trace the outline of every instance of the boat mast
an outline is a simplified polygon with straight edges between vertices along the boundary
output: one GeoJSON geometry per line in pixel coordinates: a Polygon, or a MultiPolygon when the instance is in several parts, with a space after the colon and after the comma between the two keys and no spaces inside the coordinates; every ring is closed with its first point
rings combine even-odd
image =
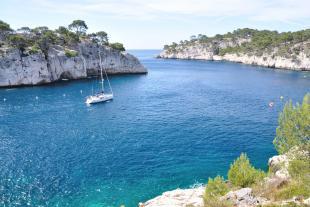
{"type": "Polygon", "coordinates": [[[109,87],[112,94],[113,96],[113,91],[111,85],[107,74],[106,69],[104,69],[105,75],[108,82],[109,87]]]}
{"type": "Polygon", "coordinates": [[[103,77],[102,64],[101,60],[100,47],[99,48],[99,59],[100,63],[98,64],[100,64],[101,76],[101,84],[102,92],[104,92],[104,81],[103,77]]]}

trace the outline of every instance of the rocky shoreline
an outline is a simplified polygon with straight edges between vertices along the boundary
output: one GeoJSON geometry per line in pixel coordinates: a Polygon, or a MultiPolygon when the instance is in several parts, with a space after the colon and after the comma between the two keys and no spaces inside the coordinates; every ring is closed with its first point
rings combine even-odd
{"type": "Polygon", "coordinates": [[[73,57],[67,56],[64,48],[60,46],[54,46],[49,49],[47,58],[42,52],[31,54],[23,54],[21,55],[19,50],[12,48],[6,51],[5,55],[0,57],[0,87],[11,87],[31,85],[39,85],[46,84],[66,79],[70,80],[81,79],[100,74],[100,59],[103,67],[107,72],[109,74],[143,74],[148,73],[146,69],[139,61],[136,57],[128,53],[117,50],[107,46],[102,46],[86,42],[80,43],[74,49],[77,53],[77,55],[73,57]]]}
{"type": "Polygon", "coordinates": [[[191,36],[189,40],[182,40],[178,43],[174,42],[169,45],[165,45],[163,51],[158,56],[159,58],[178,59],[205,60],[228,61],[261,66],[271,68],[275,68],[300,71],[310,71],[310,29],[291,32],[282,32],[266,30],[261,30],[246,28],[245,28],[232,31],[225,34],[218,34],[211,37],[202,34],[191,36]]]}
{"type": "Polygon", "coordinates": [[[157,56],[158,58],[169,59],[176,59],[197,60],[220,61],[227,61],[245,64],[261,66],[269,68],[285,69],[289,70],[302,71],[310,71],[310,58],[305,55],[304,53],[300,53],[297,60],[292,59],[279,56],[275,56],[267,54],[263,54],[262,56],[251,55],[245,54],[234,54],[230,53],[223,55],[217,55],[211,51],[206,51],[205,49],[198,47],[193,47],[186,50],[175,52],[171,52],[164,50],[157,56]]]}
{"type": "MultiPolygon", "coordinates": [[[[138,207],[204,207],[204,201],[203,199],[205,191],[205,186],[194,187],[196,188],[184,189],[178,189],[170,191],[165,192],[161,195],[142,203],[139,203],[138,207]]],[[[274,201],[264,197],[263,194],[265,193],[258,193],[253,189],[249,187],[232,190],[225,195],[220,198],[222,201],[226,201],[230,202],[233,206],[238,207],[245,207],[268,206],[283,206],[289,204],[302,205],[306,206],[310,206],[310,198],[303,198],[295,197],[286,200],[274,201]]],[[[288,154],[274,156],[268,160],[268,165],[270,169],[277,169],[263,180],[263,185],[271,187],[275,187],[283,185],[288,182],[291,178],[288,169],[289,161],[291,161],[294,153],[286,153],[288,154]]]]}

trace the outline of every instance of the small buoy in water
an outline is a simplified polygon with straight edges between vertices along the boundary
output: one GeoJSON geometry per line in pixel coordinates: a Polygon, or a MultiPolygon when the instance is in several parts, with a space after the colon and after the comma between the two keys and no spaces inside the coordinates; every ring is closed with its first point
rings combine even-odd
{"type": "Polygon", "coordinates": [[[67,94],[63,94],[63,97],[67,96],[65,95],[67,94]]]}
{"type": "Polygon", "coordinates": [[[285,98],[282,96],[280,96],[281,101],[283,99],[285,98]]]}
{"type": "Polygon", "coordinates": [[[306,78],[308,76],[305,75],[302,77],[306,78]]]}
{"type": "Polygon", "coordinates": [[[81,89],[80,91],[81,95],[83,91],[81,89]]]}
{"type": "Polygon", "coordinates": [[[37,100],[40,98],[37,96],[34,98],[37,100]]]}
{"type": "Polygon", "coordinates": [[[274,102],[269,102],[269,107],[273,107],[274,106],[274,102]]]}
{"type": "Polygon", "coordinates": [[[5,98],[3,99],[4,103],[7,99],[5,98]]]}

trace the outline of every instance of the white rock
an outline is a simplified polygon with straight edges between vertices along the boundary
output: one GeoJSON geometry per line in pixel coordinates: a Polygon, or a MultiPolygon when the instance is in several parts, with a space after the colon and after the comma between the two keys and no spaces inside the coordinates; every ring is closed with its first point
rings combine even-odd
{"type": "Polygon", "coordinates": [[[288,180],[290,177],[288,170],[289,162],[290,161],[289,157],[285,154],[284,155],[280,155],[274,156],[273,157],[269,159],[268,163],[269,167],[270,168],[275,170],[274,175],[276,177],[283,180],[288,180]]]}
{"type": "Polygon", "coordinates": [[[159,196],[144,203],[140,203],[139,206],[142,207],[184,207],[188,205],[191,205],[195,207],[202,207],[203,205],[203,196],[205,188],[203,186],[201,187],[190,189],[177,189],[172,191],[168,191],[159,196]]]}
{"type": "Polygon", "coordinates": [[[305,205],[310,206],[310,197],[306,199],[302,202],[305,204],[305,205]]]}
{"type": "Polygon", "coordinates": [[[53,82],[62,79],[78,79],[87,77],[89,75],[94,75],[98,74],[100,70],[99,63],[99,56],[98,51],[100,47],[102,64],[109,74],[128,73],[146,73],[146,70],[137,58],[127,53],[123,53],[111,48],[104,46],[97,47],[93,44],[85,43],[81,43],[77,46],[76,50],[79,54],[75,57],[70,58],[66,56],[62,47],[56,46],[50,49],[48,53],[48,57],[45,57],[43,53],[39,53],[21,57],[18,50],[14,49],[7,51],[5,55],[0,58],[0,86],[34,85],[53,82]]]}
{"type": "Polygon", "coordinates": [[[243,188],[236,191],[231,191],[221,198],[221,199],[226,200],[232,202],[235,206],[242,207],[249,207],[258,205],[259,201],[252,193],[252,189],[250,188],[243,188]]]}
{"type": "MultiPolygon", "coordinates": [[[[177,46],[174,51],[163,50],[158,57],[161,58],[191,59],[208,60],[214,60],[218,61],[223,60],[241,63],[254,65],[258,65],[266,67],[275,68],[280,68],[294,70],[310,70],[310,58],[303,52],[301,52],[295,57],[286,58],[276,55],[276,49],[270,54],[263,54],[260,56],[244,54],[226,54],[222,56],[216,55],[217,51],[216,47],[221,48],[233,47],[239,45],[243,42],[247,42],[251,39],[240,39],[233,41],[229,40],[223,40],[219,42],[214,43],[193,43],[192,45],[188,45],[184,46],[180,45],[177,46]],[[218,46],[214,46],[215,43],[218,46]]],[[[303,44],[302,46],[307,44],[303,44]]]]}

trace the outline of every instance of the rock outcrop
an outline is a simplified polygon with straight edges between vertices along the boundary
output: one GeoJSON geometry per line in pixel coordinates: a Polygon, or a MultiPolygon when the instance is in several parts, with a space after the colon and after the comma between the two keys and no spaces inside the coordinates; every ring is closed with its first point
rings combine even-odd
{"type": "Polygon", "coordinates": [[[138,207],[187,207],[185,206],[199,207],[203,206],[203,200],[204,188],[205,187],[201,186],[200,187],[189,189],[177,189],[172,191],[168,191],[159,196],[144,203],[140,203],[138,207]]]}
{"type": "Polygon", "coordinates": [[[221,200],[225,200],[230,202],[231,203],[235,206],[242,207],[252,207],[256,206],[261,203],[260,200],[262,200],[258,198],[253,195],[252,190],[251,188],[244,188],[237,190],[228,192],[226,195],[221,198],[221,200]]]}
{"type": "Polygon", "coordinates": [[[278,180],[281,179],[285,181],[287,181],[290,177],[288,170],[289,162],[289,157],[285,154],[281,155],[273,156],[273,157],[269,159],[268,163],[269,167],[270,170],[274,172],[273,176],[270,178],[269,179],[269,180],[276,179],[278,180]]]}
{"type": "Polygon", "coordinates": [[[41,52],[39,52],[32,54],[23,54],[17,49],[7,49],[0,57],[0,87],[8,87],[24,85],[37,85],[54,82],[63,79],[78,79],[85,78],[92,75],[98,75],[100,71],[100,59],[103,67],[110,74],[139,73],[147,73],[146,68],[141,64],[137,58],[130,54],[116,50],[106,46],[101,46],[89,43],[79,43],[74,49],[77,55],[75,56],[69,56],[64,48],[60,46],[54,46],[49,49],[47,55],[41,52]]]}
{"type": "Polygon", "coordinates": [[[267,52],[263,51],[255,51],[247,53],[241,52],[227,52],[221,55],[220,51],[228,48],[232,48],[240,46],[244,43],[252,41],[250,39],[240,39],[236,40],[221,40],[208,43],[202,43],[196,42],[189,44],[180,44],[176,46],[172,50],[171,48],[165,49],[158,55],[158,58],[173,59],[205,60],[214,61],[228,61],[246,64],[262,66],[272,68],[277,68],[302,71],[310,71],[310,58],[309,54],[305,52],[309,50],[310,42],[306,42],[299,44],[294,45],[291,49],[297,48],[301,51],[297,54],[293,54],[279,55],[279,49],[275,48],[271,51],[267,52]]]}

